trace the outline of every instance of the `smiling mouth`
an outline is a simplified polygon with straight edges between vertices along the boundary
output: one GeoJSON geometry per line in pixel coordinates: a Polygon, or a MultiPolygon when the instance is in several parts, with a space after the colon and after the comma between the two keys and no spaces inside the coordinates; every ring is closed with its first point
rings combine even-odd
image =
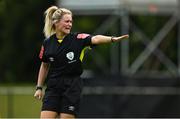
{"type": "Polygon", "coordinates": [[[72,29],[65,29],[69,31],[72,29]]]}
{"type": "Polygon", "coordinates": [[[71,27],[67,27],[64,29],[71,29],[71,27]]]}

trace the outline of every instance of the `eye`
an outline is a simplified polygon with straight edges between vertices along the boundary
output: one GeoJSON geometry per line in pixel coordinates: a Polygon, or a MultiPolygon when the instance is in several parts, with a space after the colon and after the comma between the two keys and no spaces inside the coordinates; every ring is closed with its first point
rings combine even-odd
{"type": "Polygon", "coordinates": [[[72,20],[69,20],[66,22],[71,23],[72,23],[72,20]]]}

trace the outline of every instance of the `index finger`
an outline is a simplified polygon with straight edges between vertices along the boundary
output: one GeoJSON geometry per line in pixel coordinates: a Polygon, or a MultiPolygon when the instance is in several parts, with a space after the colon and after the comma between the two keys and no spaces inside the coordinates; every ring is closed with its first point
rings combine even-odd
{"type": "Polygon", "coordinates": [[[129,38],[129,37],[128,33],[127,35],[123,35],[118,38],[120,39],[125,38],[129,38]]]}

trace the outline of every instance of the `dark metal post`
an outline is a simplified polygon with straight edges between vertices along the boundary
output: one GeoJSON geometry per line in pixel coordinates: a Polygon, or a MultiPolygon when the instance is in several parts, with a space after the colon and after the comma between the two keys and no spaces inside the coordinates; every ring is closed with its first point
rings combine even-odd
{"type": "Polygon", "coordinates": [[[178,23],[177,28],[178,26],[177,31],[178,29],[177,33],[177,37],[178,47],[177,45],[178,51],[178,77],[180,77],[180,0],[178,0],[178,4],[177,13],[178,11],[177,16],[178,21],[177,25],[178,23]]]}
{"type": "MultiPolygon", "coordinates": [[[[124,73],[128,73],[129,65],[129,40],[124,40],[122,41],[121,42],[121,72],[124,73]]],[[[124,8],[122,12],[121,13],[121,17],[120,15],[121,19],[121,34],[128,34],[129,32],[129,18],[128,14],[129,15],[127,10],[125,9],[124,8]]]]}

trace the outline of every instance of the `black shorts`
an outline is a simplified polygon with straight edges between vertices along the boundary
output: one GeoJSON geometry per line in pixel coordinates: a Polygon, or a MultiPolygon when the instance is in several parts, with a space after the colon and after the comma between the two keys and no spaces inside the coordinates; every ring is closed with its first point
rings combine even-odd
{"type": "Polygon", "coordinates": [[[82,88],[83,87],[83,83],[81,78],[79,77],[60,77],[62,78],[50,79],[49,79],[47,83],[47,87],[45,91],[45,95],[43,99],[42,111],[54,111],[58,113],[64,113],[76,115],[79,108],[80,101],[82,88]]]}

